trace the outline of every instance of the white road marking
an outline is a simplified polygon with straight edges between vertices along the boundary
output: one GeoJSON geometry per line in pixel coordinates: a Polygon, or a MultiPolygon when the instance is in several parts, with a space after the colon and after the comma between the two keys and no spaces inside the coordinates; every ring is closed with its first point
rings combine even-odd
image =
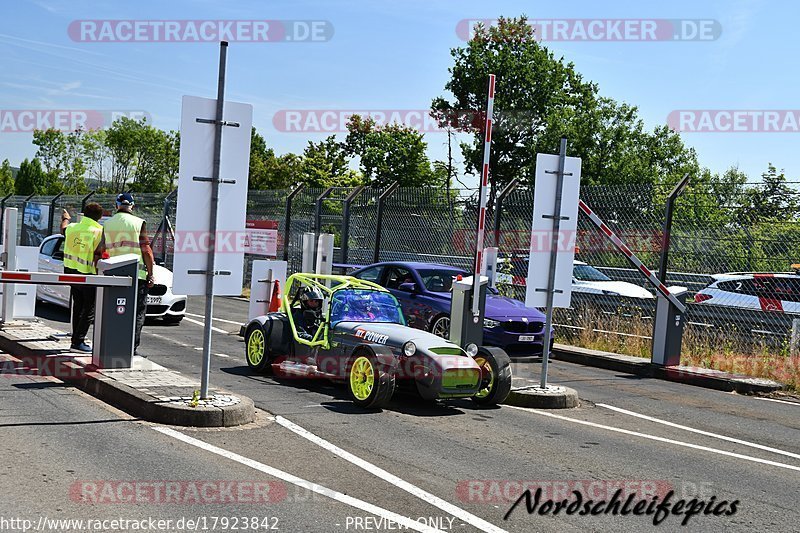
{"type": "Polygon", "coordinates": [[[423,532],[442,532],[420,522],[342,493],[303,479],[283,471],[186,435],[170,428],[164,427],[153,427],[156,431],[186,443],[234,461],[287,482],[328,497],[334,500],[386,519],[413,530],[423,532]]]}
{"type": "Polygon", "coordinates": [[[776,402],[786,404],[792,405],[800,407],[800,402],[794,402],[783,400],[771,398],[761,397],[755,397],[755,399],[760,400],[776,402]]]}
{"type": "MultiPolygon", "coordinates": [[[[215,317],[211,317],[213,318],[213,320],[226,323],[233,324],[239,326],[240,326],[244,323],[241,322],[233,321],[219,318],[215,317]]],[[[184,313],[188,316],[205,319],[204,315],[200,315],[191,313],[184,313]]]]}
{"type": "MultiPolygon", "coordinates": [[[[194,320],[190,318],[186,317],[185,316],[184,320],[189,322],[200,326],[205,327],[205,326],[204,322],[194,320]]],[[[230,333],[226,331],[216,327],[212,326],[211,329],[212,331],[225,334],[226,334],[230,333]]]]}
{"type": "Polygon", "coordinates": [[[230,356],[226,354],[222,353],[215,353],[214,355],[218,356],[219,357],[226,358],[230,358],[230,356]]]}
{"type": "Polygon", "coordinates": [[[597,406],[601,407],[632,416],[668,426],[715,438],[759,449],[778,454],[780,454],[795,458],[800,459],[800,454],[790,452],[755,443],[690,427],[659,419],[617,407],[606,404],[598,403],[597,406]]]}
{"type": "Polygon", "coordinates": [[[504,530],[450,503],[396,476],[367,461],[352,454],[327,441],[281,416],[276,416],[275,420],[279,424],[293,432],[372,474],[396,486],[401,489],[483,531],[497,533],[506,533],[504,530]]]}
{"type": "Polygon", "coordinates": [[[548,417],[567,421],[579,424],[634,436],[657,441],[709,452],[754,462],[770,465],[797,471],[800,471],[800,467],[758,458],[699,445],[632,431],[581,420],[518,406],[504,405],[503,408],[509,408],[516,409],[548,417]]]}

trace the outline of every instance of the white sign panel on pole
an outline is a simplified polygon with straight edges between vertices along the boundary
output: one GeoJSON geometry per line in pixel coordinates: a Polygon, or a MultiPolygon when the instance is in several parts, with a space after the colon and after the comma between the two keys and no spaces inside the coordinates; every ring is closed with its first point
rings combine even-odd
{"type": "MultiPolygon", "coordinates": [[[[525,303],[527,307],[545,307],[546,303],[550,256],[552,245],[553,219],[556,194],[557,173],[559,169],[559,155],[537,154],[534,196],[534,204],[530,251],[530,255],[525,303]]],[[[581,164],[581,158],[566,157],[565,162],[562,195],[561,216],[568,219],[561,219],[558,240],[554,290],[553,307],[570,307],[573,264],[576,240],[581,164]]]]}
{"type": "MultiPolygon", "coordinates": [[[[36,292],[38,285],[32,284],[14,284],[15,291],[13,305],[13,318],[35,318],[36,292]]],[[[39,251],[39,247],[35,246],[16,246],[15,250],[16,260],[16,270],[26,272],[38,272],[39,251]]],[[[0,284],[0,295],[4,294],[4,288],[9,284],[0,284]]],[[[4,245],[0,243],[0,253],[4,252],[4,245]]]]}
{"type": "Polygon", "coordinates": [[[252,266],[251,291],[248,316],[248,321],[258,316],[266,314],[269,308],[275,281],[278,281],[280,294],[282,295],[285,288],[285,283],[287,271],[287,262],[274,260],[254,260],[252,266]]]}
{"type": "MultiPolygon", "coordinates": [[[[212,178],[216,108],[216,100],[184,95],[182,105],[180,157],[174,259],[173,263],[174,281],[173,289],[176,294],[205,295],[206,277],[202,274],[188,274],[190,270],[207,271],[212,182],[195,180],[195,178],[212,178]]],[[[227,271],[231,274],[215,276],[214,295],[241,295],[243,282],[246,200],[247,202],[250,143],[253,110],[252,105],[225,101],[223,118],[228,124],[223,127],[220,168],[219,203],[215,255],[215,271],[227,271]]]]}

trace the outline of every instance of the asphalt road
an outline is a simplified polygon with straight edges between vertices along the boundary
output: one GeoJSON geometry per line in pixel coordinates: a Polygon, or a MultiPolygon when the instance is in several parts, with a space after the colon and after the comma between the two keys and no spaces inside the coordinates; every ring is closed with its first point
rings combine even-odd
{"type": "MultiPolygon", "coordinates": [[[[479,410],[466,400],[431,405],[401,394],[382,412],[365,412],[353,407],[343,389],[326,382],[282,380],[251,374],[246,365],[238,325],[246,316],[247,302],[219,297],[215,306],[211,383],[251,397],[263,412],[260,423],[240,429],[203,431],[178,428],[176,436],[159,433],[148,424],[128,420],[78,392],[58,386],[20,388],[3,382],[3,406],[11,405],[10,421],[32,421],[26,425],[0,427],[13,437],[1,440],[7,457],[19,457],[0,478],[3,494],[20,478],[27,494],[0,503],[0,512],[51,513],[122,513],[120,506],[76,506],[65,496],[74,479],[238,479],[278,480],[285,472],[357,499],[347,502],[287,483],[287,498],[277,504],[218,509],[213,505],[140,505],[129,511],[168,518],[234,511],[276,515],[283,531],[334,531],[397,530],[398,524],[379,521],[388,511],[414,520],[424,518],[443,531],[478,531],[494,527],[509,531],[641,531],[653,527],[653,516],[586,515],[544,512],[546,499],[575,501],[574,489],[585,499],[608,500],[617,488],[633,491],[633,503],[675,491],[670,501],[693,500],[704,511],[688,519],[688,529],[706,531],[797,530],[800,514],[796,506],[800,474],[800,403],[771,401],[627,375],[555,361],[551,365],[551,382],[576,388],[583,406],[569,411],[536,411],[506,407],[479,410]],[[529,515],[523,502],[504,520],[523,486],[544,488],[538,508],[529,515]],[[39,481],[42,472],[56,476],[48,485],[39,481]],[[736,500],[735,514],[715,516],[712,511],[731,511],[736,500]],[[368,512],[360,501],[380,507],[368,512]],[[29,473],[32,458],[38,458],[35,471],[29,473]],[[180,441],[181,434],[198,441],[180,441]],[[46,420],[54,425],[29,425],[46,420]]],[[[200,372],[203,299],[190,297],[187,318],[178,326],[146,325],[140,351],[162,365],[196,377],[200,372]]],[[[685,515],[665,516],[658,530],[678,530],[685,515]]],[[[43,314],[51,321],[66,320],[65,313],[45,305],[43,314]]],[[[515,369],[538,374],[538,364],[515,369]]]]}

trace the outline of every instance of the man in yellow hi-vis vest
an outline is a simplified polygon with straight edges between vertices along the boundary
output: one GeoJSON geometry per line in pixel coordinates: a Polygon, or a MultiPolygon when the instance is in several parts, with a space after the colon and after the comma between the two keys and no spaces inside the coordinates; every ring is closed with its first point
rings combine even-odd
{"type": "Polygon", "coordinates": [[[100,244],[95,252],[95,258],[100,257],[104,251],[108,252],[109,257],[113,257],[126,254],[136,254],[139,259],[139,271],[137,293],[136,324],[134,342],[134,354],[139,355],[137,351],[140,343],[141,331],[145,320],[148,289],[154,285],[153,272],[154,258],[146,230],[145,220],[133,215],[134,199],[130,193],[123,193],[116,196],[117,213],[103,224],[103,237],[100,244]]]}
{"type": "MultiPolygon", "coordinates": [[[[70,219],[69,215],[65,210],[62,216],[61,231],[65,235],[63,264],[65,273],[72,274],[96,274],[94,253],[101,240],[102,232],[102,227],[97,221],[102,217],[103,211],[101,206],[96,203],[89,203],[84,208],[83,216],[78,223],[69,223],[70,219]]],[[[94,319],[96,287],[76,285],[70,287],[70,296],[72,307],[72,323],[71,350],[81,352],[92,352],[91,347],[86,344],[85,340],[88,330],[94,319]]]]}

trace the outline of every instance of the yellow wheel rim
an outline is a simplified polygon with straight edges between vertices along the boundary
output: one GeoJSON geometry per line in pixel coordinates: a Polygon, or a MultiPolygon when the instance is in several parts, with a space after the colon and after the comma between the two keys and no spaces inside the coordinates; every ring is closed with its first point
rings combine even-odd
{"type": "Polygon", "coordinates": [[[248,339],[247,350],[247,355],[248,361],[251,365],[256,366],[260,364],[264,358],[265,346],[265,339],[263,331],[260,328],[253,331],[248,339]]]}
{"type": "Polygon", "coordinates": [[[356,399],[361,400],[366,400],[370,395],[373,389],[374,383],[374,371],[373,366],[368,358],[364,356],[360,356],[354,362],[351,368],[350,375],[350,387],[352,392],[356,399]]]}
{"type": "Polygon", "coordinates": [[[488,385],[484,388],[479,390],[475,396],[478,398],[484,398],[490,393],[494,385],[495,377],[491,367],[491,365],[487,359],[479,356],[475,358],[475,361],[481,369],[481,383],[483,383],[483,376],[488,373],[489,377],[488,385]]]}

